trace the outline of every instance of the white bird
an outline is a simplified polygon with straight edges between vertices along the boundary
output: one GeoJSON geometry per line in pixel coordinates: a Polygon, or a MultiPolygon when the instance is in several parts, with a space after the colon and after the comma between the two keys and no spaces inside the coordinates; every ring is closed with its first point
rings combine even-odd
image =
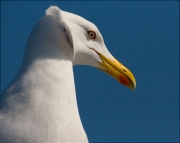
{"type": "Polygon", "coordinates": [[[135,79],[132,73],[124,66],[113,57],[107,49],[104,43],[103,38],[96,26],[92,23],[77,15],[61,10],[56,6],[50,6],[46,11],[46,15],[36,24],[29,37],[21,68],[15,78],[2,94],[2,106],[0,112],[0,142],[5,143],[44,143],[77,142],[88,142],[88,139],[81,122],[77,105],[73,72],[73,65],[87,65],[95,67],[104,71],[115,78],[124,85],[134,90],[136,85],[135,79]]]}

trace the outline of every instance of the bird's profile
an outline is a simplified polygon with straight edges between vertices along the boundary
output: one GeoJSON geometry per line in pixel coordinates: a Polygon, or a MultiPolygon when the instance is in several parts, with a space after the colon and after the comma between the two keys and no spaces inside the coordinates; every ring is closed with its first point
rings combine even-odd
{"type": "Polygon", "coordinates": [[[119,81],[119,82],[133,90],[135,89],[136,83],[134,76],[130,71],[113,57],[107,49],[104,43],[103,38],[96,26],[94,24],[79,16],[71,13],[60,10],[57,6],[50,6],[46,11],[46,15],[37,23],[31,33],[27,42],[26,49],[21,67],[15,78],[2,94],[2,106],[0,112],[0,139],[2,143],[44,143],[77,142],[88,142],[88,139],[81,122],[77,105],[74,82],[73,65],[87,65],[95,67],[109,74],[119,81]]]}

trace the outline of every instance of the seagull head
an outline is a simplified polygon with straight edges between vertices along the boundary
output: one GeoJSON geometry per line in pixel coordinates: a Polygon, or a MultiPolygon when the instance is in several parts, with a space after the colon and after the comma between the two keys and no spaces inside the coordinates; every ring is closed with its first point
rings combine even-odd
{"type": "Polygon", "coordinates": [[[77,15],[61,10],[56,6],[50,6],[46,11],[46,15],[51,15],[55,17],[56,19],[64,29],[64,31],[67,37],[67,42],[70,44],[73,51],[73,57],[72,59],[73,65],[87,65],[95,67],[107,73],[116,79],[122,84],[128,87],[133,90],[135,89],[136,85],[136,81],[131,71],[127,68],[121,63],[112,56],[106,47],[102,36],[98,29],[94,24],[83,18],[77,15]]]}

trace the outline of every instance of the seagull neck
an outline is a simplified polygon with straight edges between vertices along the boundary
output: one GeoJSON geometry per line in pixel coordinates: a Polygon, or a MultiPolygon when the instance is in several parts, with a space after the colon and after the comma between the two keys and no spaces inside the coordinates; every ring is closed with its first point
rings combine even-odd
{"type": "Polygon", "coordinates": [[[30,102],[36,109],[37,111],[37,106],[41,105],[42,106],[46,106],[46,108],[50,108],[54,106],[58,108],[60,107],[58,110],[62,110],[60,106],[64,106],[64,104],[65,104],[70,107],[72,106],[72,108],[77,108],[77,104],[75,91],[74,82],[74,78],[72,66],[72,62],[68,60],[58,59],[60,60],[50,59],[45,59],[41,60],[38,60],[34,61],[31,65],[26,71],[21,78],[22,89],[26,90],[20,92],[26,92],[27,96],[29,96],[30,102]]]}
{"type": "MultiPolygon", "coordinates": [[[[75,141],[79,142],[82,141],[87,142],[87,137],[84,131],[79,114],[77,104],[75,92],[73,72],[72,65],[72,61],[62,60],[52,60],[48,59],[46,60],[38,60],[31,65],[24,73],[20,73],[21,76],[16,78],[15,80],[7,90],[7,93],[11,94],[11,91],[15,92],[11,97],[7,98],[7,102],[11,104],[9,112],[14,117],[8,120],[12,120],[13,124],[11,124],[17,126],[22,129],[17,133],[23,132],[14,136],[19,136],[19,138],[25,138],[18,135],[27,135],[28,138],[38,141],[47,142],[55,142],[59,141],[70,142],[75,141]],[[17,89],[12,89],[17,87],[17,89]]],[[[17,132],[13,132],[14,135],[17,132]]]]}
{"type": "Polygon", "coordinates": [[[63,29],[53,16],[45,16],[35,27],[30,36],[27,45],[22,65],[20,70],[15,78],[7,89],[3,94],[4,98],[6,96],[5,102],[8,110],[7,117],[2,124],[6,127],[4,133],[8,132],[7,138],[14,136],[17,142],[21,143],[28,142],[87,142],[87,137],[84,131],[80,118],[78,110],[75,91],[73,70],[72,64],[73,50],[71,45],[67,41],[67,37],[63,31],[63,29]]]}

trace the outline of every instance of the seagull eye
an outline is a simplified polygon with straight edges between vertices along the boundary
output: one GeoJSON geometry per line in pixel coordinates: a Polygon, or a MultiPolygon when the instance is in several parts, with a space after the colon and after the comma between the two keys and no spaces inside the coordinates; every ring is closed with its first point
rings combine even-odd
{"type": "Polygon", "coordinates": [[[93,31],[87,31],[89,39],[90,38],[91,39],[95,39],[96,37],[96,33],[93,31]]]}

